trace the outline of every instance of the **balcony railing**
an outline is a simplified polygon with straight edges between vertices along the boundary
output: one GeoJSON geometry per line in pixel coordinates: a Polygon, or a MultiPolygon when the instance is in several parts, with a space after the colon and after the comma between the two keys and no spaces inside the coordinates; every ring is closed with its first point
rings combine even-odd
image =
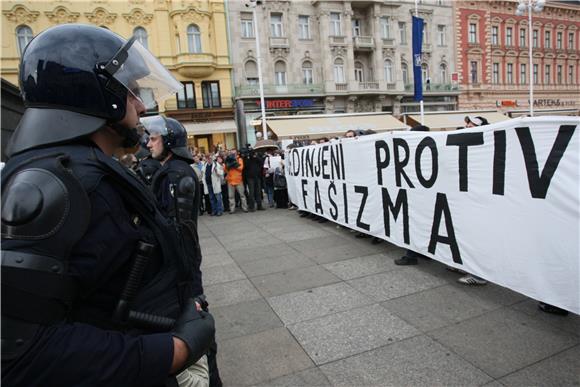
{"type": "Polygon", "coordinates": [[[396,90],[396,83],[387,83],[387,90],[396,90]]]}
{"type": "Polygon", "coordinates": [[[335,90],[338,91],[347,91],[348,89],[348,84],[346,83],[336,83],[335,86],[335,90]]]}
{"type": "Polygon", "coordinates": [[[362,48],[367,49],[374,48],[374,38],[370,36],[357,36],[353,38],[354,46],[354,48],[362,48]]]}
{"type": "MultiPolygon", "coordinates": [[[[580,86],[576,84],[534,84],[534,90],[537,91],[568,91],[566,90],[577,91],[580,86]]],[[[491,85],[492,88],[500,88],[505,90],[524,91],[529,91],[529,84],[502,83],[492,84],[491,85]]]]}
{"type": "MultiPolygon", "coordinates": [[[[459,91],[459,84],[443,83],[431,83],[428,87],[425,83],[423,86],[423,92],[440,92],[459,91]]],[[[414,91],[414,83],[409,83],[405,85],[405,91],[414,91]]]]}
{"type": "Polygon", "coordinates": [[[431,52],[432,50],[432,45],[428,43],[422,45],[422,52],[431,52]]]}
{"type": "MultiPolygon", "coordinates": [[[[267,84],[263,86],[265,95],[289,95],[312,94],[323,94],[324,88],[322,84],[302,84],[280,85],[267,84]]],[[[258,85],[243,85],[235,88],[236,97],[259,97],[260,94],[258,85]]]]}
{"type": "Polygon", "coordinates": [[[270,37],[270,47],[273,48],[289,48],[289,39],[286,37],[270,37]]]}
{"type": "Polygon", "coordinates": [[[394,47],[395,45],[395,39],[393,38],[383,38],[382,40],[384,48],[385,47],[394,47]]]}
{"type": "Polygon", "coordinates": [[[378,90],[379,88],[379,83],[377,82],[359,82],[359,90],[378,90]]]}
{"type": "Polygon", "coordinates": [[[346,37],[344,36],[329,36],[329,41],[331,45],[338,45],[343,46],[347,44],[346,37]]]}

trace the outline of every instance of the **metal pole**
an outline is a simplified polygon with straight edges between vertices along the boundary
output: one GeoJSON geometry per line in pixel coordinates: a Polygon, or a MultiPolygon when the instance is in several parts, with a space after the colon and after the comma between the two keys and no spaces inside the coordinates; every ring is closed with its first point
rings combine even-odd
{"type": "Polygon", "coordinates": [[[528,15],[529,23],[529,63],[530,69],[529,67],[530,75],[529,101],[530,111],[530,117],[534,117],[533,104],[533,90],[534,86],[533,77],[533,66],[532,43],[532,0],[528,0],[528,11],[529,17],[528,15]]]}
{"type": "Polygon", "coordinates": [[[266,120],[266,109],[264,97],[263,82],[262,78],[261,63],[261,55],[260,46],[259,33],[255,6],[254,5],[253,12],[254,30],[255,34],[256,44],[256,51],[257,59],[258,75],[260,98],[260,102],[262,118],[262,132],[264,140],[268,139],[266,120]]]}
{"type": "MultiPolygon", "coordinates": [[[[420,113],[421,125],[424,125],[424,106],[423,99],[421,99],[420,104],[420,113]]],[[[415,0],[415,15],[418,19],[419,16],[418,11],[418,0],[415,0]]],[[[422,88],[422,85],[421,86],[422,88]]]]}

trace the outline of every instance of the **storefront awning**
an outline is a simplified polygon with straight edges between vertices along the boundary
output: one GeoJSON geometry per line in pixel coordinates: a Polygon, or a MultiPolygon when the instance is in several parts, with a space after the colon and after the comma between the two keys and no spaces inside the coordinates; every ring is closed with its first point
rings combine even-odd
{"type": "Polygon", "coordinates": [[[234,120],[227,120],[223,121],[200,123],[184,123],[184,126],[189,136],[190,135],[202,135],[222,133],[237,133],[237,128],[236,124],[234,120]]]}
{"type": "Polygon", "coordinates": [[[299,116],[283,119],[267,119],[267,126],[276,134],[279,140],[284,139],[315,139],[323,137],[343,136],[349,130],[371,130],[378,132],[397,130],[405,130],[409,127],[389,114],[347,114],[343,115],[335,114],[337,115],[303,116],[299,116]]]}
{"type": "MultiPolygon", "coordinates": [[[[510,119],[509,117],[500,113],[495,111],[491,112],[479,111],[481,112],[464,111],[460,112],[449,112],[438,114],[424,114],[424,125],[435,131],[442,130],[453,130],[465,126],[465,116],[470,115],[483,117],[487,119],[490,124],[510,119]]],[[[421,121],[420,115],[407,115],[407,123],[411,125],[419,124],[421,121]]]]}

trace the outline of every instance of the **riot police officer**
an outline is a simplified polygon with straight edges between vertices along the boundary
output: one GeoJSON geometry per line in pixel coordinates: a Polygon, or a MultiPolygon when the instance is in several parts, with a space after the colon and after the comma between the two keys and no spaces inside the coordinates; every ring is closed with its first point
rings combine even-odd
{"type": "MultiPolygon", "coordinates": [[[[153,159],[158,160],[162,166],[153,177],[151,188],[158,201],[159,208],[172,221],[181,242],[193,269],[192,287],[191,292],[202,307],[207,311],[202,282],[201,263],[202,258],[197,229],[197,223],[198,211],[202,195],[201,186],[196,174],[191,165],[194,161],[187,144],[187,132],[181,123],[173,118],[158,115],[144,118],[141,121],[148,140],[147,146],[153,159]]],[[[210,379],[210,386],[216,387],[221,385],[216,359],[217,346],[214,342],[208,356],[210,379]]]]}
{"type": "Polygon", "coordinates": [[[110,158],[117,148],[137,145],[140,136],[136,129],[147,104],[178,92],[180,85],[158,61],[133,38],[126,40],[107,29],[83,25],[66,24],[48,29],[33,39],[25,49],[20,67],[20,85],[26,109],[9,145],[10,158],[2,172],[2,384],[12,386],[97,385],[116,386],[157,386],[178,381],[182,384],[191,377],[189,370],[207,351],[214,338],[214,322],[210,314],[197,310],[192,298],[192,276],[171,224],[156,207],[155,199],[137,177],[110,158]]]}

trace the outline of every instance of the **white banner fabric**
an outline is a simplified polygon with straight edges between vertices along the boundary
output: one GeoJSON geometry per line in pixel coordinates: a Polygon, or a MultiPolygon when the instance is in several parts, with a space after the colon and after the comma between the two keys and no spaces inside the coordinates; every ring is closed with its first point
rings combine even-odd
{"type": "Polygon", "coordinates": [[[550,117],[514,119],[483,127],[447,132],[424,132],[400,131],[331,141],[327,143],[288,150],[285,156],[289,198],[301,209],[322,216],[337,223],[383,239],[402,247],[418,252],[453,267],[459,268],[533,298],[580,314],[580,180],[579,117],[550,117]]]}

